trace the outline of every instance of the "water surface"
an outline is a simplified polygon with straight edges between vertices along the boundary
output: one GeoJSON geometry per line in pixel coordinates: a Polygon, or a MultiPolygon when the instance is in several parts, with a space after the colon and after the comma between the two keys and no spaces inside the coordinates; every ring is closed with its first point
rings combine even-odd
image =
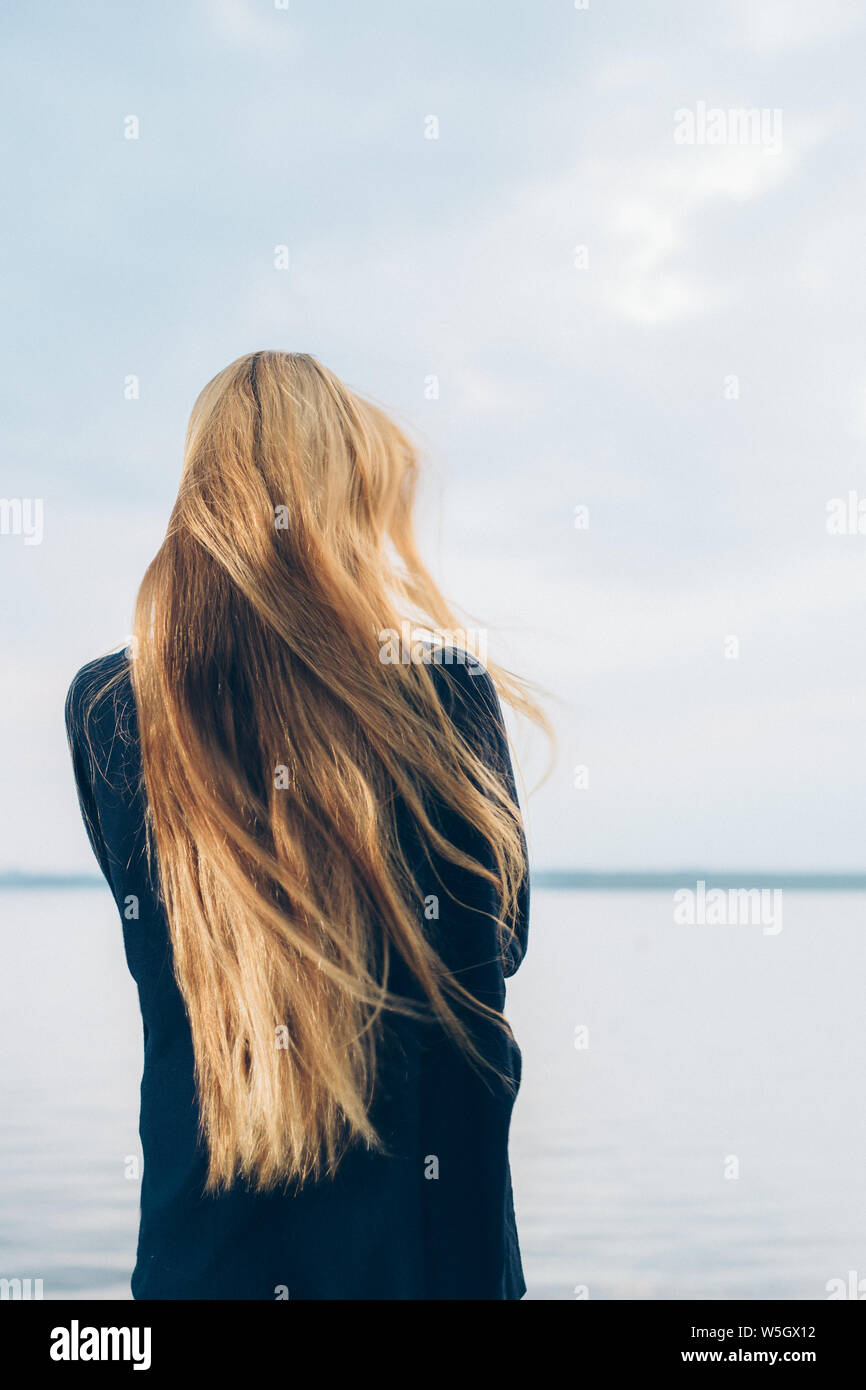
{"type": "MultiPolygon", "coordinates": [[[[866,1270],[866,1117],[862,1095],[866,1064],[862,995],[866,961],[862,893],[785,891],[782,933],[766,936],[759,927],[675,927],[670,891],[540,891],[534,895],[530,954],[510,986],[508,1011],[524,1055],[524,1077],[513,1123],[512,1160],[517,1214],[530,1298],[574,1299],[578,1288],[599,1299],[824,1298],[827,1280],[866,1270]]],[[[43,1279],[45,1297],[128,1299],[137,1231],[140,1161],[137,1116],[142,1044],[136,992],[125,966],[116,911],[105,889],[78,889],[0,893],[6,967],[0,986],[0,1275],[43,1279]]]]}

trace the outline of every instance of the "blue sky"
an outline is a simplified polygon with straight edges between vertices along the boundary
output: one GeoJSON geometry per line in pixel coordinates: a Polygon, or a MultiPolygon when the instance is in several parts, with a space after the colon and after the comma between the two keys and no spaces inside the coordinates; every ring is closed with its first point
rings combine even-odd
{"type": "MultiPolygon", "coordinates": [[[[548,688],[560,745],[556,768],[528,806],[534,859],[546,867],[863,868],[865,536],[826,534],[826,502],[865,486],[866,368],[863,348],[866,197],[861,79],[866,16],[860,3],[604,3],[369,4],[204,0],[186,4],[4,5],[2,67],[4,163],[2,497],[44,499],[43,544],[0,535],[2,625],[2,867],[85,869],[90,863],[72,792],[62,721],[64,690],[78,665],[124,639],[140,575],[159,543],[177,483],[186,417],[200,386],[230,359],[259,346],[311,352],[408,423],[430,459],[419,521],[424,548],[450,595],[490,631],[490,651],[548,688]],[[782,147],[676,145],[674,112],[698,105],[782,111],[782,147]],[[289,246],[289,271],[274,269],[274,246],[289,246]],[[589,767],[589,788],[574,789],[574,765],[589,767]],[[589,530],[574,529],[575,506],[589,507],[589,530]],[[127,375],[139,377],[140,399],[123,398],[127,375]],[[139,140],[123,139],[127,115],[139,119],[139,140]],[[439,118],[439,139],[424,139],[427,116],[439,118]],[[439,377],[439,399],[424,397],[428,376],[439,377]],[[728,636],[739,638],[739,659],[724,658],[728,636]]],[[[517,733],[526,778],[532,784],[542,750],[517,733]]]]}

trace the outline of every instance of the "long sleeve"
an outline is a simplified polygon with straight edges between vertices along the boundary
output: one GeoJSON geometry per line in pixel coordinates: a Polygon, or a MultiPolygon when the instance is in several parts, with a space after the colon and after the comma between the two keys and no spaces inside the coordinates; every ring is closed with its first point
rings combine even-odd
{"type": "MultiPolygon", "coordinates": [[[[471,658],[462,663],[455,663],[444,668],[452,673],[450,711],[456,725],[490,768],[499,774],[508,795],[516,808],[520,805],[501,705],[492,679],[483,666],[471,658]]],[[[522,962],[528,946],[530,889],[526,839],[521,825],[524,871],[519,892],[513,938],[504,945],[502,959],[503,973],[506,978],[514,975],[522,962]]]]}
{"type": "Polygon", "coordinates": [[[102,833],[97,805],[93,790],[96,771],[87,736],[86,717],[88,686],[83,672],[79,672],[70,685],[65,704],[65,721],[78,799],[82,817],[92,850],[109,885],[113,887],[110,869],[109,855],[102,833]]]}

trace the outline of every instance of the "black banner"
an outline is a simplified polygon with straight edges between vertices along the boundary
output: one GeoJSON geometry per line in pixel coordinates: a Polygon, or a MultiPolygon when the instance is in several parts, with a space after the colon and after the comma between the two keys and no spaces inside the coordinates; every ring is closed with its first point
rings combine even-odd
{"type": "Polygon", "coordinates": [[[382,1305],[374,1303],[159,1303],[10,1300],[0,1307],[4,1367],[60,1377],[98,1375],[100,1371],[158,1374],[197,1371],[266,1373],[272,1370],[307,1379],[318,1364],[329,1379],[343,1370],[347,1379],[399,1367],[400,1379],[419,1378],[427,1384],[439,1357],[449,1373],[482,1357],[485,1367],[500,1354],[513,1374],[515,1347],[544,1373],[552,1350],[575,1372],[652,1374],[715,1368],[802,1366],[831,1376],[856,1366],[866,1325],[864,1310],[848,1302],[600,1302],[496,1304],[456,1303],[382,1305]],[[418,1363],[395,1362],[393,1352],[405,1339],[418,1363]],[[523,1340],[529,1331],[542,1342],[523,1340]]]}

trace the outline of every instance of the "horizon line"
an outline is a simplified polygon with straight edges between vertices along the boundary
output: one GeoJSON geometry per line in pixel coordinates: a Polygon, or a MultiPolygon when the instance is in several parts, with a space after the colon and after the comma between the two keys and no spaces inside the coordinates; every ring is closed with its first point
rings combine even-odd
{"type": "MultiPolygon", "coordinates": [[[[720,888],[762,888],[820,889],[827,891],[866,891],[866,870],[832,870],[688,869],[623,869],[601,870],[552,868],[530,868],[531,887],[556,891],[603,889],[675,889],[701,882],[720,888]]],[[[0,871],[0,890],[92,889],[108,885],[103,877],[97,874],[9,869],[0,871]]]]}

